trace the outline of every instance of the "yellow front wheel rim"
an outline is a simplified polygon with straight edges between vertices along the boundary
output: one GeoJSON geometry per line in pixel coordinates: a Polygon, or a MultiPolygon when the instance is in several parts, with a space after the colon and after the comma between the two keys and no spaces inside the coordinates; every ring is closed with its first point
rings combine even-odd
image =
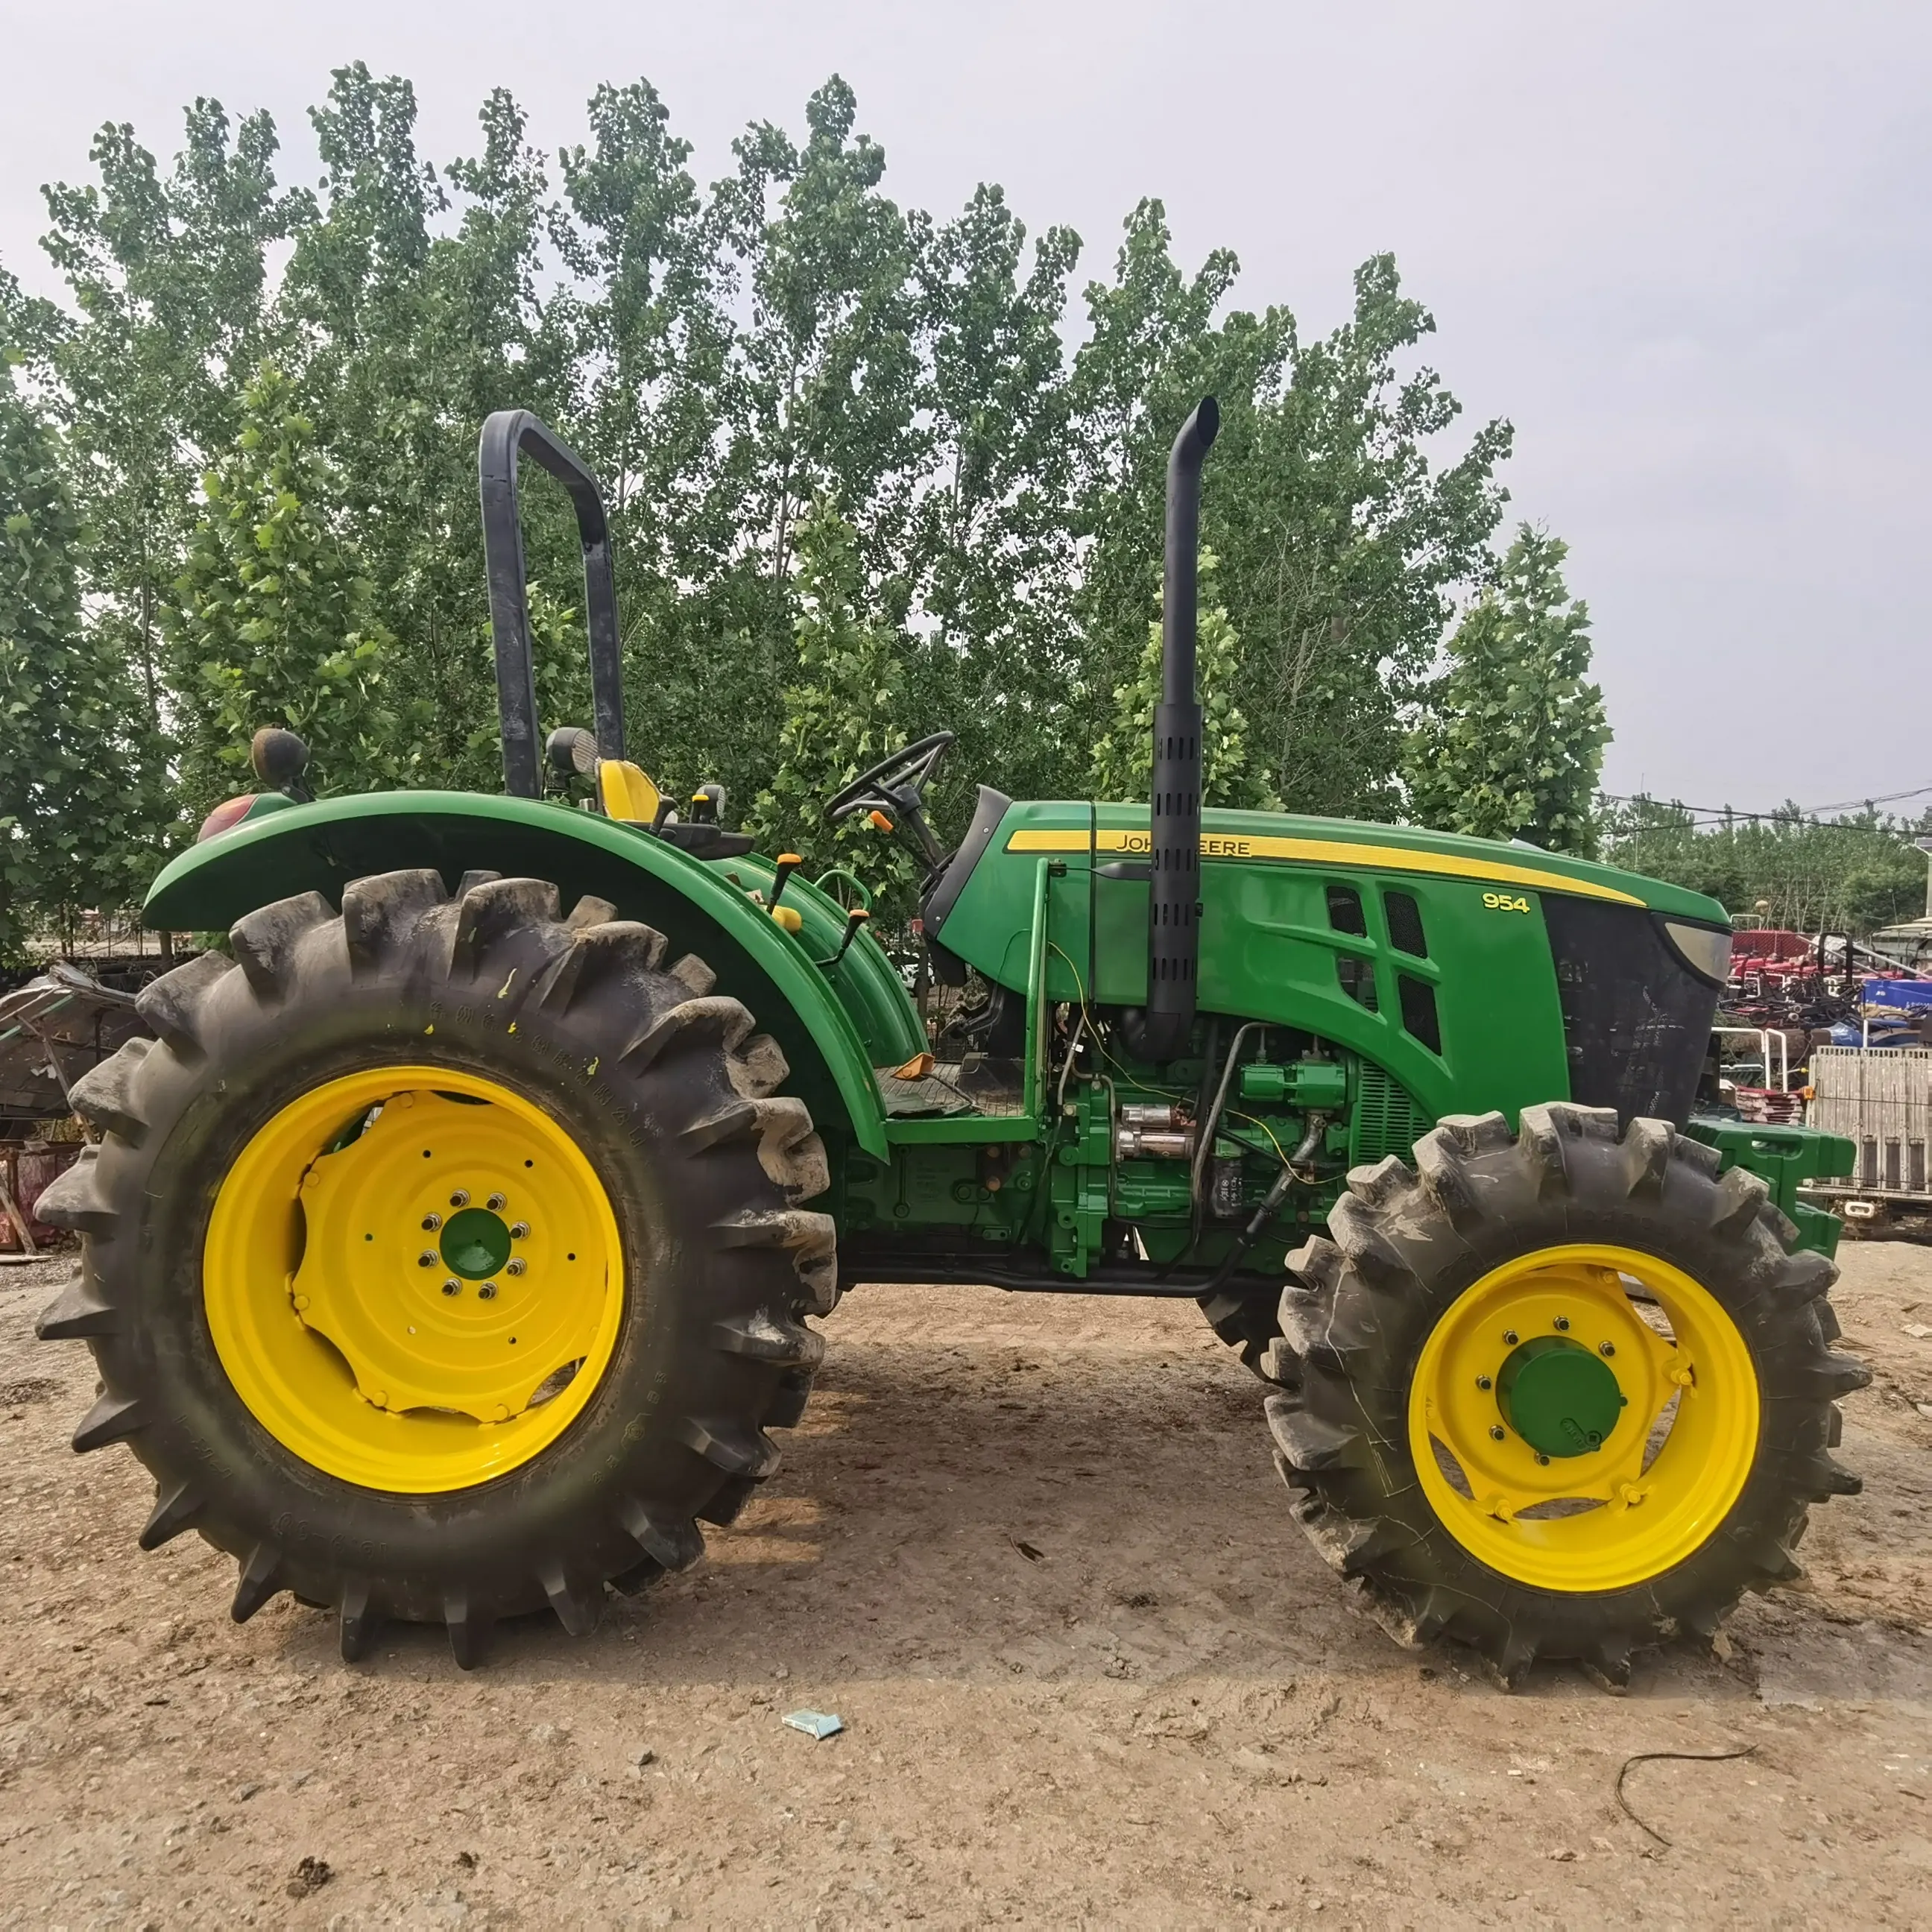
{"type": "Polygon", "coordinates": [[[586,1406],[610,1366],[622,1317],[625,1292],[620,1235],[605,1189],[576,1141],[537,1105],[495,1081],[446,1068],[403,1065],[372,1070],[320,1084],[284,1106],[250,1139],[218,1190],[203,1252],[203,1304],[218,1356],[242,1400],[272,1437],[304,1462],[345,1481],[381,1491],[427,1494],[469,1488],[525,1464],[555,1442],[586,1406]]]}
{"type": "Polygon", "coordinates": [[[1430,1332],[1412,1382],[1408,1404],[1409,1445],[1424,1492],[1438,1518],[1463,1546],[1493,1569],[1520,1582],[1559,1592],[1604,1592],[1642,1584],[1688,1558],[1712,1535],[1738,1498],[1756,1456],[1760,1425],[1758,1384],[1748,1345],[1722,1304],[1690,1275],[1654,1256],[1614,1245],[1573,1244],[1537,1250],[1493,1270],[1457,1298],[1430,1332]],[[1615,1375],[1616,1419],[1595,1444],[1546,1455],[1512,1424],[1504,1388],[1506,1372],[1552,1343],[1583,1352],[1615,1375]],[[1633,1290],[1649,1297],[1668,1322],[1670,1334],[1645,1319],[1633,1290]]]}

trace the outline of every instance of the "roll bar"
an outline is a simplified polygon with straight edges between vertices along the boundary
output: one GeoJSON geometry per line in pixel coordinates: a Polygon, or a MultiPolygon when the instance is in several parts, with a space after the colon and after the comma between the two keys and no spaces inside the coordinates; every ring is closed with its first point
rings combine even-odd
{"type": "Polygon", "coordinates": [[[580,458],[530,412],[515,410],[496,412],[486,418],[479,439],[478,471],[486,567],[498,694],[505,787],[510,795],[534,798],[541,796],[540,749],[518,483],[519,454],[526,454],[565,485],[574,506],[582,551],[595,730],[600,758],[622,760],[626,752],[620,644],[608,522],[596,477],[580,458]]]}

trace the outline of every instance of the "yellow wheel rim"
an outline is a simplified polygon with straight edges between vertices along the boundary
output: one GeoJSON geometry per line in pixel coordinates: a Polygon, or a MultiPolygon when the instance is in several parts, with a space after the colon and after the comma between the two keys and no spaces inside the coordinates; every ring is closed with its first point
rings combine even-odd
{"type": "Polygon", "coordinates": [[[1439,1519],[1462,1545],[1494,1570],[1525,1584],[1566,1593],[1616,1590],[1654,1579],[1690,1556],[1715,1532],[1739,1496],[1755,1457],[1760,1421],[1757,1381],[1748,1345],[1725,1309],[1691,1276],[1653,1256],[1621,1246],[1579,1244],[1541,1249],[1493,1270],[1460,1296],[1432,1330],[1418,1364],[1408,1399],[1409,1444],[1424,1492],[1439,1519]],[[1597,1445],[1544,1455],[1512,1421],[1504,1374],[1558,1344],[1614,1372],[1613,1423],[1597,1445]],[[1670,1333],[1646,1321],[1633,1288],[1654,1298],[1670,1333]],[[1461,1472],[1459,1483],[1436,1451],[1438,1443],[1461,1472]]]}
{"type": "Polygon", "coordinates": [[[570,1135],[535,1104],[495,1082],[445,1068],[401,1065],[330,1080],[288,1103],[252,1137],[219,1188],[203,1252],[203,1296],[210,1331],[223,1367],[249,1411],[278,1442],[304,1462],[345,1481],[382,1491],[432,1494],[480,1484],[528,1462],[557,1439],[590,1402],[612,1358],[624,1306],[622,1255],[615,1215],[597,1174],[570,1135]]]}

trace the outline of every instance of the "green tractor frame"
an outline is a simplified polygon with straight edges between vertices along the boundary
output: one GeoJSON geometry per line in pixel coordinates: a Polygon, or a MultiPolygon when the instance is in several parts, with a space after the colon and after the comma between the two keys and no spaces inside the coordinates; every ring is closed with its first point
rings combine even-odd
{"type": "Polygon", "coordinates": [[[1168,471],[1163,680],[1149,803],[1016,802],[983,785],[964,839],[944,850],[922,807],[950,734],[908,746],[826,802],[906,838],[925,864],[922,944],[950,1015],[932,1030],[850,892],[726,828],[715,787],[679,812],[627,754],[611,549],[595,476],[528,413],[492,416],[479,458],[506,790],[310,796],[299,740],[270,729],[253,748],[263,791],[224,805],[152,887],[148,923],[229,936],[141,994],[148,1028],[75,1088],[92,1141],[40,1210],[83,1235],[82,1263],[39,1332],[89,1343],[103,1383],[74,1447],[125,1442],[156,1479],[146,1550],[192,1528],[238,1561],[237,1621],[284,1591],[335,1615],[350,1660],[388,1620],[441,1622],[466,1667],[499,1622],[547,1606],[581,1634],[607,1599],[690,1564],[779,1465],[774,1435],[800,1420],[840,1292],[866,1280],[1190,1298],[1256,1375],[1293,1518],[1399,1641],[1461,1640],[1507,1684],[1539,1656],[1574,1659],[1615,1687],[1641,1646],[1712,1633],[1742,1592],[1790,1578],[1808,1504],[1858,1486],[1834,1460],[1839,1396],[1868,1376],[1832,1348],[1835,1220],[1798,1198],[1800,1181],[1849,1169],[1848,1144],[1697,1112],[1730,940],[1724,910],[1693,892],[1515,843],[1202,806],[1195,586],[1200,476],[1219,422],[1210,398],[1179,431],[1168,471]],[[539,739],[518,500],[520,457],[564,484],[581,535],[594,720],[539,739]]]}

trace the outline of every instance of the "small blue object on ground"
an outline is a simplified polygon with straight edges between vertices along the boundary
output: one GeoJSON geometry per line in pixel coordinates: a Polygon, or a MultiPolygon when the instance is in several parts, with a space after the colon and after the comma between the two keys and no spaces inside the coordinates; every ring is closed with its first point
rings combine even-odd
{"type": "Polygon", "coordinates": [[[844,1728],[843,1720],[837,1715],[804,1708],[783,1715],[782,1724],[805,1733],[819,1741],[841,1732],[844,1728]]]}

